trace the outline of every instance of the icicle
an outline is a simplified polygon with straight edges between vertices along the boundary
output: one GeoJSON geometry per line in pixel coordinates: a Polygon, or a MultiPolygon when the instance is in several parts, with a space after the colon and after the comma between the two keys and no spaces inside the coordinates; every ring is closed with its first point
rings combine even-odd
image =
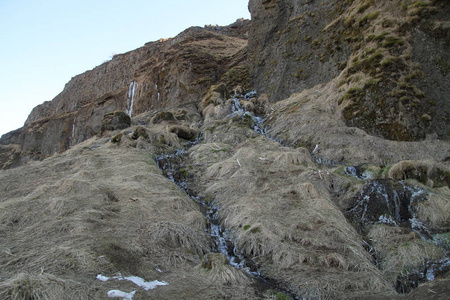
{"type": "Polygon", "coordinates": [[[134,100],[136,93],[136,89],[138,88],[138,84],[136,81],[132,81],[129,86],[127,96],[127,105],[126,112],[130,117],[132,116],[134,100]]]}

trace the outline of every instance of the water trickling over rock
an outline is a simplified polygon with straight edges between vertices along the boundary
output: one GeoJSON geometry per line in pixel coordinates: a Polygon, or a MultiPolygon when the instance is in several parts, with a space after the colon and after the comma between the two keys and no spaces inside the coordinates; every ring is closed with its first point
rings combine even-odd
{"type": "Polygon", "coordinates": [[[135,99],[136,93],[137,88],[138,90],[138,84],[136,81],[132,81],[128,87],[127,98],[126,112],[131,118],[133,111],[133,107],[135,99]]]}

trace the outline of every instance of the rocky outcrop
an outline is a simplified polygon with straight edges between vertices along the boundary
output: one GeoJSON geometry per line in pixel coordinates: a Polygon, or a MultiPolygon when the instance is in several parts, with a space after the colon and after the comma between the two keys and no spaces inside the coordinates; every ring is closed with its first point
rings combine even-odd
{"type": "Polygon", "coordinates": [[[255,87],[259,92],[268,94],[271,101],[278,101],[287,97],[292,94],[314,86],[318,84],[327,82],[339,75],[343,63],[347,61],[351,52],[351,44],[335,33],[342,28],[342,24],[334,22],[348,6],[348,1],[306,1],[274,0],[268,1],[250,0],[249,7],[252,17],[249,42],[249,58],[252,68],[251,73],[255,87]],[[337,38],[336,42],[333,38],[337,38]]]}

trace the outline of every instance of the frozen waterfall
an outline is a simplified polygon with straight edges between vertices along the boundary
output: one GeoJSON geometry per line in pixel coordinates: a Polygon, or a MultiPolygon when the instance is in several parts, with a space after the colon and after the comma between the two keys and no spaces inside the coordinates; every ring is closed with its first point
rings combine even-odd
{"type": "Polygon", "coordinates": [[[132,81],[129,86],[128,88],[127,99],[127,103],[126,112],[130,117],[132,116],[133,108],[134,101],[137,88],[138,88],[138,84],[136,81],[132,81]]]}

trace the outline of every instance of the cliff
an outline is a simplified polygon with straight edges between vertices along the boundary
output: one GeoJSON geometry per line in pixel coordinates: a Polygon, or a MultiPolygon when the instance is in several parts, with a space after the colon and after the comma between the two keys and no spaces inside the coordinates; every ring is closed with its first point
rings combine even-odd
{"type": "Polygon", "coordinates": [[[449,139],[449,71],[449,8],[446,1],[290,1],[286,0],[272,1],[256,1],[250,1],[249,7],[252,14],[252,24],[249,45],[253,81],[257,90],[268,94],[272,101],[279,101],[296,92],[311,88],[320,83],[326,83],[336,78],[341,95],[338,102],[342,117],[348,126],[360,128],[373,135],[392,140],[408,141],[423,140],[428,135],[436,135],[440,139],[449,139]]]}
{"type": "MultiPolygon", "coordinates": [[[[189,28],[174,38],[149,43],[138,49],[114,56],[112,60],[73,78],[67,83],[63,91],[53,99],[34,108],[27,119],[23,128],[4,135],[0,140],[1,149],[0,162],[3,168],[13,167],[31,160],[43,159],[55,153],[60,153],[80,142],[101,132],[103,114],[122,109],[132,116],[148,111],[196,101],[205,94],[210,85],[216,83],[225,75],[224,80],[232,83],[234,73],[248,77],[245,62],[248,20],[240,20],[225,28],[214,26],[189,28]]],[[[248,86],[248,81],[241,83],[248,86]]]]}

